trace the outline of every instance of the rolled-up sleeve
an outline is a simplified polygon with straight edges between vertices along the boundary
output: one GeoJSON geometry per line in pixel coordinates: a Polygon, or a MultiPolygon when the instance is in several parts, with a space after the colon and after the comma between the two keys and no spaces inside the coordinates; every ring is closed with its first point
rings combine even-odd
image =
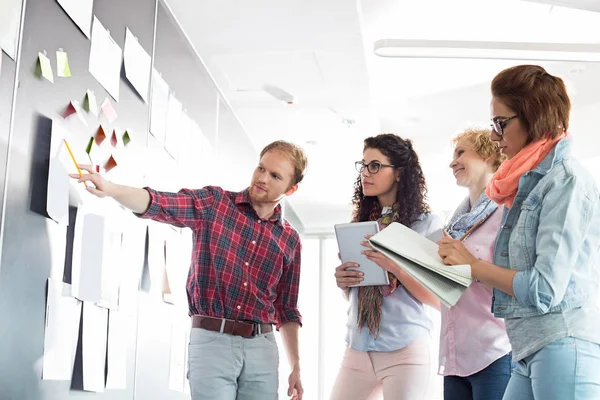
{"type": "Polygon", "coordinates": [[[302,317],[297,306],[299,289],[301,258],[301,243],[299,237],[293,252],[293,256],[289,262],[284,265],[284,269],[276,291],[278,296],[274,303],[276,319],[277,330],[283,325],[290,322],[296,322],[302,325],[302,317]]]}
{"type": "Polygon", "coordinates": [[[591,223],[592,202],[585,189],[573,175],[562,180],[555,181],[542,200],[536,242],[536,260],[533,268],[517,272],[513,280],[513,289],[516,299],[525,306],[533,306],[542,312],[546,312],[551,308],[561,303],[563,299],[574,271],[577,260],[591,223]]]}
{"type": "Polygon", "coordinates": [[[149,219],[173,225],[179,227],[183,227],[196,228],[203,219],[206,210],[212,206],[215,200],[215,195],[210,187],[193,190],[183,189],[176,193],[160,192],[149,188],[145,188],[150,195],[151,199],[148,209],[142,214],[135,214],[142,218],[149,219]]]}

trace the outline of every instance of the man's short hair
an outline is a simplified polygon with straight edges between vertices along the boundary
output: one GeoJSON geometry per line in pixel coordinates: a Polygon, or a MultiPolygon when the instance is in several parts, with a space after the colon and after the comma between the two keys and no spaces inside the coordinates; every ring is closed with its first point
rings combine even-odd
{"type": "Polygon", "coordinates": [[[264,147],[260,154],[261,159],[268,151],[278,151],[288,156],[294,167],[294,175],[292,181],[292,185],[298,184],[303,180],[308,163],[307,157],[303,149],[292,143],[283,140],[279,140],[271,143],[264,147]]]}

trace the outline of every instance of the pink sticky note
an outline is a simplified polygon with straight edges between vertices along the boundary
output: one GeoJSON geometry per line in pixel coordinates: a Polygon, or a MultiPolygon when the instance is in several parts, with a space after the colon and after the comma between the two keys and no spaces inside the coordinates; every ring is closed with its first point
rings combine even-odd
{"type": "Polygon", "coordinates": [[[76,113],[78,117],[87,127],[87,122],[83,116],[79,102],[77,101],[71,100],[67,106],[61,114],[62,117],[66,119],[72,115],[76,113]]]}
{"type": "Polygon", "coordinates": [[[110,123],[111,123],[117,118],[117,114],[111,102],[108,98],[106,98],[101,105],[101,108],[103,113],[107,118],[109,122],[110,123]]]}
{"type": "Polygon", "coordinates": [[[62,114],[62,118],[66,118],[73,114],[77,112],[77,110],[73,104],[72,100],[65,109],[62,114]]]}
{"type": "Polygon", "coordinates": [[[113,147],[116,147],[118,143],[117,135],[116,134],[116,130],[113,129],[113,131],[111,137],[110,142],[113,147]]]}

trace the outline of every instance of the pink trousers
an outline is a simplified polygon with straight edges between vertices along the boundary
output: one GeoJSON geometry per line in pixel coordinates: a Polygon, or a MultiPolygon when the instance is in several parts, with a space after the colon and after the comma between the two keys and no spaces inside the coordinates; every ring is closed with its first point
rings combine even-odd
{"type": "Polygon", "coordinates": [[[431,376],[429,339],[419,339],[402,349],[391,352],[360,352],[347,348],[343,358],[341,367],[332,390],[331,400],[372,400],[381,399],[383,394],[383,400],[419,400],[426,399],[431,376]]]}

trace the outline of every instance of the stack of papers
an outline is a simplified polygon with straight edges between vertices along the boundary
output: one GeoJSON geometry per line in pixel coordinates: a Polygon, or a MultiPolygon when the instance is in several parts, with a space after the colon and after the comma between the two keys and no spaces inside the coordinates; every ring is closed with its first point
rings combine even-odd
{"type": "Polygon", "coordinates": [[[412,277],[440,299],[447,306],[454,306],[471,282],[471,267],[467,265],[446,266],[438,255],[438,245],[430,240],[402,224],[394,222],[385,229],[372,237],[369,241],[374,248],[390,258],[412,277]]]}

